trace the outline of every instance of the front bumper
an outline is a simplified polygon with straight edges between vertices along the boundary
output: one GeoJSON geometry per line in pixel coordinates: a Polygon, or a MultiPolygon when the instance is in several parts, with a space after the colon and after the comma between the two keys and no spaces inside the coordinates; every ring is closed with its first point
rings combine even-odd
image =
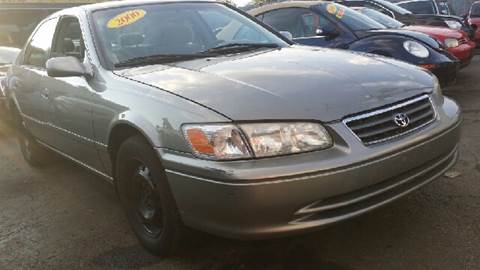
{"type": "Polygon", "coordinates": [[[425,128],[389,142],[367,147],[360,143],[342,122],[332,123],[327,126],[342,136],[335,136],[336,145],[331,149],[291,156],[247,161],[223,162],[215,162],[196,159],[188,155],[158,148],[166,169],[166,174],[183,221],[188,226],[225,237],[247,239],[261,239],[314,230],[333,223],[348,219],[387,204],[432,181],[441,175],[454,164],[457,158],[460,124],[459,107],[446,97],[442,108],[438,108],[438,120],[425,128]]]}
{"type": "Polygon", "coordinates": [[[450,54],[451,53],[460,60],[461,64],[461,68],[468,66],[470,63],[472,58],[474,57],[475,53],[476,44],[473,42],[467,42],[469,43],[462,44],[458,47],[449,49],[450,54]]]}
{"type": "Polygon", "coordinates": [[[439,81],[442,86],[447,86],[452,84],[456,82],[458,72],[461,66],[460,62],[456,61],[454,62],[450,62],[438,64],[436,64],[434,68],[430,69],[430,71],[434,74],[435,74],[439,81]]]}

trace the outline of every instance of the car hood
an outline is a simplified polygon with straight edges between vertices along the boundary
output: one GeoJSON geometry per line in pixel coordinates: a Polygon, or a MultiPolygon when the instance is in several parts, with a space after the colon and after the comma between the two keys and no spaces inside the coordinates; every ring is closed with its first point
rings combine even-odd
{"type": "Polygon", "coordinates": [[[432,76],[426,72],[406,63],[377,56],[368,57],[362,54],[338,50],[297,46],[293,47],[248,53],[233,56],[194,60],[168,65],[155,65],[132,68],[115,71],[117,75],[172,93],[207,107],[235,121],[250,120],[306,119],[327,122],[339,120],[346,116],[380,107],[426,92],[430,92],[432,87],[432,76]]]}
{"type": "Polygon", "coordinates": [[[439,49],[441,45],[434,39],[428,35],[426,34],[414,31],[407,30],[404,28],[400,29],[384,29],[374,30],[364,31],[362,36],[381,35],[398,35],[417,40],[422,42],[435,49],[439,49]]]}
{"type": "Polygon", "coordinates": [[[439,38],[443,39],[448,38],[454,38],[459,39],[464,37],[464,36],[460,30],[451,29],[446,27],[423,26],[421,26],[415,25],[412,25],[404,27],[404,29],[423,33],[439,38]]]}

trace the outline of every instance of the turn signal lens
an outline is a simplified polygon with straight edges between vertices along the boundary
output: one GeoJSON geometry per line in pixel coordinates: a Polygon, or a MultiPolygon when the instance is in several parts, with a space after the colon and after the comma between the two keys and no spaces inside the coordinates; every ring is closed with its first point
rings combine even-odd
{"type": "Polygon", "coordinates": [[[221,124],[217,125],[184,125],[183,130],[186,138],[197,156],[209,159],[220,160],[227,160],[247,158],[251,157],[251,155],[240,131],[236,126],[227,124],[221,124]]]}

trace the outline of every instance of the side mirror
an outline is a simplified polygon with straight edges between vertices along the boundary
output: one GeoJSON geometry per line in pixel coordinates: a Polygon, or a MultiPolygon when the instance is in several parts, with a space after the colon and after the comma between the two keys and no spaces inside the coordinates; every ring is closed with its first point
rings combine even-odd
{"type": "Polygon", "coordinates": [[[293,40],[293,35],[288,31],[279,31],[280,34],[286,38],[291,41],[293,40]]]}
{"type": "Polygon", "coordinates": [[[65,57],[57,57],[49,59],[46,63],[47,72],[48,76],[53,77],[81,77],[87,75],[85,68],[81,62],[75,57],[71,56],[65,57]]]}
{"type": "Polygon", "coordinates": [[[338,36],[339,34],[339,32],[335,30],[329,29],[330,30],[318,29],[315,32],[317,36],[324,36],[328,38],[334,38],[338,36]]]}

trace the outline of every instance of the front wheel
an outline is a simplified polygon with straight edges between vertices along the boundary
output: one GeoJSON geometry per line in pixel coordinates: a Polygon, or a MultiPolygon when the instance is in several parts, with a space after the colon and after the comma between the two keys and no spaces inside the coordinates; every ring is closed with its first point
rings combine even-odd
{"type": "Polygon", "coordinates": [[[179,246],[182,236],[184,228],[180,218],[163,169],[158,157],[154,150],[144,138],[140,136],[135,136],[126,140],[121,146],[117,154],[116,169],[116,181],[118,193],[129,222],[141,244],[150,251],[158,255],[166,255],[172,253],[179,246]]]}

